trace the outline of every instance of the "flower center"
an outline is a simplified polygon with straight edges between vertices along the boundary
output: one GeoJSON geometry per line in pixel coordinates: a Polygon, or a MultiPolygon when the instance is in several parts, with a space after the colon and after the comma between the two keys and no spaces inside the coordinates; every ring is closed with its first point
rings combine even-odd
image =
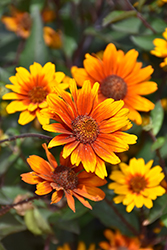
{"type": "Polygon", "coordinates": [[[30,98],[31,102],[36,103],[40,103],[46,99],[47,93],[43,88],[44,87],[37,86],[33,88],[28,92],[28,97],[30,98]]]}
{"type": "Polygon", "coordinates": [[[85,144],[88,143],[93,143],[96,139],[98,135],[99,131],[98,125],[96,121],[92,118],[86,115],[79,115],[76,119],[72,121],[72,124],[73,134],[76,138],[76,140],[80,141],[80,142],[85,144]]]}
{"type": "Polygon", "coordinates": [[[70,189],[71,190],[75,189],[76,187],[77,189],[78,181],[78,177],[77,177],[75,172],[70,167],[62,166],[61,165],[57,167],[54,172],[52,176],[52,177],[56,184],[60,185],[62,187],[66,190],[70,189]]]}
{"type": "Polygon", "coordinates": [[[108,98],[113,98],[115,100],[119,100],[123,99],[126,95],[127,91],[127,85],[122,78],[118,76],[113,74],[105,78],[101,83],[100,90],[103,95],[108,98]]]}
{"type": "Polygon", "coordinates": [[[129,185],[129,189],[135,193],[139,194],[140,192],[146,188],[148,183],[146,179],[142,176],[138,174],[137,174],[131,178],[128,183],[129,185]]]}

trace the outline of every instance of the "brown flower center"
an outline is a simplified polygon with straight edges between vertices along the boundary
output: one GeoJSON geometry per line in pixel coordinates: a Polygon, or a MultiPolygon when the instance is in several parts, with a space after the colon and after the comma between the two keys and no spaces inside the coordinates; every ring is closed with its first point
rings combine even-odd
{"type": "Polygon", "coordinates": [[[128,183],[129,185],[129,189],[133,192],[138,194],[147,187],[148,182],[147,181],[144,177],[138,174],[137,174],[131,178],[128,183]]]}
{"type": "Polygon", "coordinates": [[[103,95],[108,98],[113,98],[115,100],[119,100],[123,99],[126,95],[127,91],[127,85],[122,78],[114,74],[107,77],[102,81],[100,86],[100,90],[103,95]]]}
{"type": "Polygon", "coordinates": [[[60,185],[62,187],[66,190],[70,189],[71,190],[75,189],[76,187],[77,189],[78,181],[78,177],[77,177],[75,172],[70,167],[62,166],[61,165],[57,167],[54,172],[52,176],[52,177],[56,184],[60,185]]]}
{"type": "Polygon", "coordinates": [[[76,140],[80,141],[80,142],[85,144],[88,143],[93,143],[96,139],[98,135],[99,131],[98,125],[96,121],[92,118],[86,115],[79,115],[76,119],[72,121],[72,124],[73,134],[76,138],[76,140]]]}
{"type": "Polygon", "coordinates": [[[38,86],[37,86],[33,88],[28,92],[28,97],[30,98],[31,102],[36,103],[40,103],[44,101],[46,99],[47,93],[43,88],[44,87],[38,86]]]}

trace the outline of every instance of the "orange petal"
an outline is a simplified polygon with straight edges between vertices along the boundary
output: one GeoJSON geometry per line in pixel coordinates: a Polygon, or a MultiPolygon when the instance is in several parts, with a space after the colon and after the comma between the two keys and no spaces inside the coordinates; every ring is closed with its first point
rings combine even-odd
{"type": "Polygon", "coordinates": [[[34,192],[38,195],[44,195],[50,193],[52,191],[52,187],[51,187],[49,182],[45,181],[43,182],[42,182],[36,185],[38,186],[36,186],[37,190],[34,192]]]}
{"type": "MultiPolygon", "coordinates": [[[[80,142],[75,140],[74,141],[70,143],[65,145],[63,149],[63,155],[62,153],[63,158],[67,158],[75,149],[79,144],[80,142]]],[[[76,164],[74,163],[73,162],[72,160],[72,163],[73,164],[76,164]]]]}
{"type": "Polygon", "coordinates": [[[43,128],[44,129],[48,130],[47,131],[56,133],[69,134],[69,135],[73,133],[69,130],[69,128],[64,125],[66,124],[55,123],[53,123],[48,125],[45,127],[44,125],[43,128]]]}
{"type": "Polygon", "coordinates": [[[102,186],[106,184],[108,182],[104,179],[102,179],[97,176],[93,173],[89,173],[85,171],[83,171],[78,174],[78,178],[79,184],[83,184],[87,186],[87,185],[90,186],[102,186]]]}
{"type": "Polygon", "coordinates": [[[43,145],[42,143],[43,148],[44,148],[48,159],[50,164],[50,166],[52,169],[52,171],[54,171],[58,164],[57,163],[55,158],[54,157],[49,151],[45,142],[43,145]]]}
{"type": "Polygon", "coordinates": [[[73,190],[73,195],[86,207],[92,210],[92,206],[90,205],[88,201],[87,201],[81,196],[76,193],[75,194],[75,190],[73,190]]]}
{"type": "Polygon", "coordinates": [[[71,190],[67,190],[66,192],[65,190],[65,197],[66,195],[68,205],[73,212],[75,212],[75,203],[74,199],[72,195],[72,191],[71,190]]]}
{"type": "Polygon", "coordinates": [[[34,172],[28,172],[30,173],[26,173],[19,175],[21,176],[23,181],[29,184],[37,184],[43,181],[39,176],[38,178],[38,175],[34,172]]]}
{"type": "MultiPolygon", "coordinates": [[[[69,143],[75,142],[75,137],[70,137],[70,135],[62,134],[60,135],[59,135],[53,138],[49,143],[48,148],[50,148],[61,145],[69,143]]],[[[45,128],[47,126],[46,124],[45,128]]]]}
{"type": "Polygon", "coordinates": [[[93,172],[95,171],[96,163],[96,155],[91,146],[92,145],[86,144],[82,144],[81,142],[80,147],[80,153],[79,157],[81,158],[82,163],[84,167],[87,172],[93,172]]]}
{"type": "Polygon", "coordinates": [[[84,197],[94,201],[100,201],[104,199],[105,197],[105,193],[100,189],[96,187],[88,186],[81,184],[80,183],[77,187],[77,189],[73,189],[75,190],[73,191],[81,196],[85,196],[84,197]]]}
{"type": "Polygon", "coordinates": [[[60,191],[55,191],[52,195],[51,200],[51,204],[59,202],[62,198],[63,196],[63,192],[64,194],[63,190],[58,190],[60,191]]]}

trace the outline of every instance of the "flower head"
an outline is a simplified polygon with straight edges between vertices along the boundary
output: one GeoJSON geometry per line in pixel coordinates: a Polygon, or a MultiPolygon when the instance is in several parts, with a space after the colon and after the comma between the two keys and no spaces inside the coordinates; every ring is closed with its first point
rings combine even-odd
{"type": "Polygon", "coordinates": [[[73,76],[79,85],[82,86],[84,80],[89,79],[92,85],[96,82],[100,82],[99,95],[99,101],[102,101],[108,98],[112,98],[115,100],[124,100],[124,106],[130,110],[129,114],[129,118],[134,121],[138,124],[141,124],[142,120],[140,115],[138,111],[142,111],[146,112],[151,110],[154,108],[154,104],[147,99],[140,95],[147,95],[157,90],[157,83],[150,81],[149,82],[150,76],[153,72],[153,68],[149,66],[142,68],[142,63],[136,61],[138,56],[138,52],[133,49],[125,54],[121,49],[117,51],[114,44],[110,43],[106,48],[103,54],[103,58],[102,58],[88,54],[85,55],[86,58],[83,63],[85,68],[72,67],[72,72],[73,76]]]}
{"type": "MultiPolygon", "coordinates": [[[[57,247],[57,249],[55,250],[71,250],[71,248],[69,244],[67,243],[66,243],[62,246],[57,247]]],[[[78,243],[77,250],[86,250],[87,249],[85,243],[81,241],[78,243]]],[[[89,250],[95,250],[95,244],[91,244],[88,249],[89,250]]]]}
{"type": "Polygon", "coordinates": [[[44,149],[45,149],[48,160],[47,161],[40,157],[35,155],[30,156],[27,160],[29,164],[33,171],[28,173],[21,174],[22,180],[30,184],[37,184],[35,193],[38,195],[44,195],[49,193],[53,190],[57,190],[52,194],[51,203],[56,203],[61,200],[64,193],[67,200],[68,205],[75,213],[75,205],[73,195],[85,206],[92,209],[91,205],[83,197],[87,198],[94,201],[99,201],[104,199],[105,193],[97,187],[106,184],[106,180],[101,179],[94,174],[93,173],[89,174],[85,171],[83,169],[82,165],[76,167],[71,165],[69,158],[65,159],[62,157],[60,157],[60,165],[58,165],[55,159],[52,154],[48,150],[46,144],[43,144],[44,149]]]}
{"type": "Polygon", "coordinates": [[[123,202],[122,203],[127,206],[125,211],[130,212],[135,206],[140,208],[144,205],[150,209],[153,205],[152,200],[156,200],[157,196],[161,196],[165,193],[165,189],[159,185],[164,177],[161,166],[156,166],[150,169],[153,163],[153,160],[150,160],[146,165],[142,158],[136,159],[137,158],[132,158],[129,163],[129,167],[126,163],[120,163],[120,167],[121,171],[113,171],[109,178],[115,182],[109,184],[108,187],[110,189],[114,189],[114,192],[119,195],[113,199],[116,204],[123,202]]]}
{"type": "Polygon", "coordinates": [[[71,80],[70,89],[72,95],[60,89],[56,92],[60,95],[53,94],[49,94],[47,98],[49,107],[44,114],[48,115],[51,118],[59,122],[60,123],[53,123],[49,125],[44,125],[43,128],[51,132],[61,133],[61,134],[53,138],[48,145],[49,148],[60,145],[66,144],[63,149],[63,157],[66,158],[71,154],[71,162],[77,166],[78,166],[81,161],[84,167],[87,172],[95,172],[99,177],[104,178],[107,174],[104,162],[105,161],[115,164],[119,163],[120,159],[116,156],[114,152],[122,152],[128,150],[128,144],[135,144],[137,137],[134,135],[127,134],[121,131],[131,128],[131,124],[128,119],[127,115],[129,111],[123,107],[124,103],[123,101],[114,101],[113,99],[109,98],[102,102],[98,103],[97,95],[99,86],[96,82],[92,89],[91,86],[90,81],[85,81],[83,85],[82,89],[77,90],[76,84],[74,80],[71,80]]]}
{"type": "Polygon", "coordinates": [[[47,107],[46,96],[54,90],[53,85],[62,88],[67,88],[69,84],[60,84],[64,77],[65,77],[64,73],[60,72],[55,72],[55,65],[49,62],[42,67],[39,63],[34,62],[34,64],[30,66],[30,72],[24,68],[20,67],[16,68],[17,72],[15,76],[11,76],[9,79],[13,85],[9,84],[5,86],[13,91],[13,92],[8,93],[3,96],[3,100],[8,100],[15,99],[7,107],[7,111],[9,114],[14,113],[18,111],[22,111],[18,120],[19,124],[24,125],[28,123],[37,117],[41,124],[45,124],[49,123],[49,119],[45,118],[41,115],[40,110],[47,107]]]}
{"type": "Polygon", "coordinates": [[[161,58],[167,57],[167,27],[164,32],[162,34],[164,38],[165,39],[158,38],[154,39],[153,42],[156,47],[155,46],[154,50],[151,50],[151,54],[152,54],[158,57],[163,57],[161,58]]]}
{"type": "Polygon", "coordinates": [[[45,44],[50,47],[56,49],[60,48],[62,45],[61,32],[59,31],[57,32],[53,29],[50,27],[46,26],[43,28],[44,34],[43,33],[45,44]]]}
{"type": "Polygon", "coordinates": [[[5,16],[3,16],[1,20],[5,25],[7,29],[14,32],[19,36],[26,39],[27,38],[28,38],[30,34],[31,24],[32,26],[32,21],[29,13],[27,12],[22,12],[14,8],[12,8],[11,15],[11,17],[5,16]]]}
{"type": "Polygon", "coordinates": [[[145,248],[141,248],[141,244],[139,240],[135,237],[131,238],[121,234],[118,230],[115,233],[110,230],[111,229],[106,229],[104,232],[105,237],[106,237],[109,242],[105,241],[99,243],[99,245],[102,249],[107,250],[121,250],[119,249],[132,250],[150,250],[153,249],[149,247],[145,248]]]}

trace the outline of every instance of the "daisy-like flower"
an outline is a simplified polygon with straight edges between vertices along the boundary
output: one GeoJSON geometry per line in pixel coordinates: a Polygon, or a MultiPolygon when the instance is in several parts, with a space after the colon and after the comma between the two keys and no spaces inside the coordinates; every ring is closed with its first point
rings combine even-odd
{"type": "Polygon", "coordinates": [[[120,167],[121,171],[117,170],[112,172],[109,178],[115,182],[109,184],[108,187],[109,189],[113,189],[118,196],[113,199],[116,204],[123,202],[122,203],[127,206],[126,209],[127,212],[131,212],[134,207],[140,208],[144,205],[150,209],[153,205],[152,200],[156,200],[157,196],[161,196],[165,193],[165,189],[159,185],[164,177],[161,166],[156,166],[150,169],[153,163],[153,160],[150,160],[146,165],[142,158],[136,159],[137,158],[132,158],[129,163],[129,167],[126,163],[120,163],[120,167]]]}
{"type": "Polygon", "coordinates": [[[137,237],[133,237],[131,238],[121,234],[118,230],[115,233],[110,230],[111,229],[106,229],[104,232],[104,236],[106,237],[108,241],[104,241],[99,243],[99,245],[102,249],[107,250],[117,250],[121,249],[134,250],[152,250],[152,248],[150,247],[145,248],[141,248],[141,244],[137,237]]]}
{"type": "Polygon", "coordinates": [[[43,33],[44,40],[46,45],[52,48],[57,49],[61,48],[62,44],[61,33],[62,32],[58,31],[57,32],[53,29],[51,27],[45,26],[43,29],[44,35],[43,33]]]}
{"type": "MultiPolygon", "coordinates": [[[[95,244],[91,244],[88,249],[87,247],[86,249],[86,247],[85,243],[81,241],[81,242],[78,243],[77,250],[87,250],[85,249],[91,250],[95,250],[95,244]]],[[[67,243],[66,243],[62,246],[57,247],[57,249],[55,250],[71,250],[71,248],[69,244],[67,243]]]]}
{"type": "Polygon", "coordinates": [[[27,12],[22,12],[16,9],[17,8],[12,8],[11,15],[11,17],[7,16],[3,16],[1,20],[5,25],[7,29],[14,32],[19,36],[25,39],[29,37],[30,33],[31,25],[32,25],[32,21],[29,13],[27,12]]]}
{"type": "Polygon", "coordinates": [[[9,114],[14,113],[18,111],[22,111],[18,120],[19,124],[24,125],[32,121],[36,116],[41,124],[48,124],[50,119],[45,118],[41,115],[40,110],[47,107],[46,96],[50,93],[54,91],[53,85],[64,89],[68,87],[68,84],[62,83],[61,82],[65,76],[63,72],[55,72],[55,65],[49,62],[42,67],[39,63],[34,62],[34,64],[30,66],[30,72],[26,69],[22,67],[15,68],[17,72],[15,76],[11,76],[9,79],[13,85],[9,84],[5,86],[13,91],[13,92],[8,93],[3,96],[2,99],[7,100],[14,100],[8,105],[6,109],[9,114]]]}
{"type": "Polygon", "coordinates": [[[50,142],[48,146],[50,148],[60,145],[66,144],[63,149],[63,157],[66,158],[71,154],[71,162],[77,166],[78,166],[81,161],[87,172],[95,172],[100,178],[104,178],[107,174],[104,162],[105,161],[115,164],[119,163],[120,159],[116,156],[114,152],[122,152],[128,150],[128,144],[135,144],[137,136],[122,132],[130,128],[132,124],[129,121],[127,115],[129,111],[128,109],[122,109],[124,102],[121,100],[115,102],[113,99],[109,98],[98,104],[98,92],[99,84],[95,83],[92,89],[89,80],[84,82],[83,87],[78,90],[75,81],[71,79],[70,86],[71,95],[65,91],[60,89],[56,92],[60,95],[53,94],[49,94],[47,100],[49,107],[45,112],[48,117],[60,122],[42,126],[44,130],[52,132],[62,133],[61,134],[53,138],[50,142]]]}
{"type": "Polygon", "coordinates": [[[167,27],[164,32],[162,34],[164,38],[165,39],[157,38],[155,40],[154,38],[153,43],[156,47],[155,46],[154,50],[149,51],[152,52],[150,53],[158,57],[163,57],[161,58],[167,57],[167,27]]]}
{"type": "Polygon", "coordinates": [[[67,200],[68,205],[75,213],[75,204],[73,196],[77,198],[86,208],[92,209],[92,208],[88,201],[83,198],[84,197],[94,201],[99,201],[104,199],[105,193],[97,187],[106,184],[106,180],[101,179],[92,173],[88,173],[84,171],[82,165],[78,166],[79,167],[72,166],[69,158],[65,159],[60,155],[60,165],[58,165],[53,155],[49,151],[46,145],[47,144],[43,144],[44,149],[45,149],[48,160],[47,161],[40,157],[35,155],[30,156],[27,160],[29,164],[33,171],[28,173],[21,174],[22,180],[27,183],[32,184],[37,184],[35,193],[38,195],[45,195],[49,193],[53,190],[57,190],[52,194],[51,200],[51,204],[59,202],[62,198],[64,193],[67,200]]]}
{"type": "Polygon", "coordinates": [[[85,68],[72,67],[72,74],[79,86],[82,86],[84,80],[90,80],[92,85],[96,82],[100,82],[99,95],[99,100],[100,102],[108,98],[112,98],[115,100],[124,100],[124,106],[130,110],[129,115],[130,119],[140,125],[142,121],[141,116],[138,111],[142,111],[147,112],[154,108],[154,104],[150,101],[141,95],[147,95],[157,90],[157,85],[155,82],[149,81],[150,77],[153,72],[153,68],[150,66],[141,69],[143,63],[137,62],[138,52],[133,49],[125,54],[122,50],[117,50],[114,44],[110,43],[106,48],[103,54],[103,59],[95,55],[93,56],[89,54],[84,55],[86,58],[83,63],[85,68]]]}

